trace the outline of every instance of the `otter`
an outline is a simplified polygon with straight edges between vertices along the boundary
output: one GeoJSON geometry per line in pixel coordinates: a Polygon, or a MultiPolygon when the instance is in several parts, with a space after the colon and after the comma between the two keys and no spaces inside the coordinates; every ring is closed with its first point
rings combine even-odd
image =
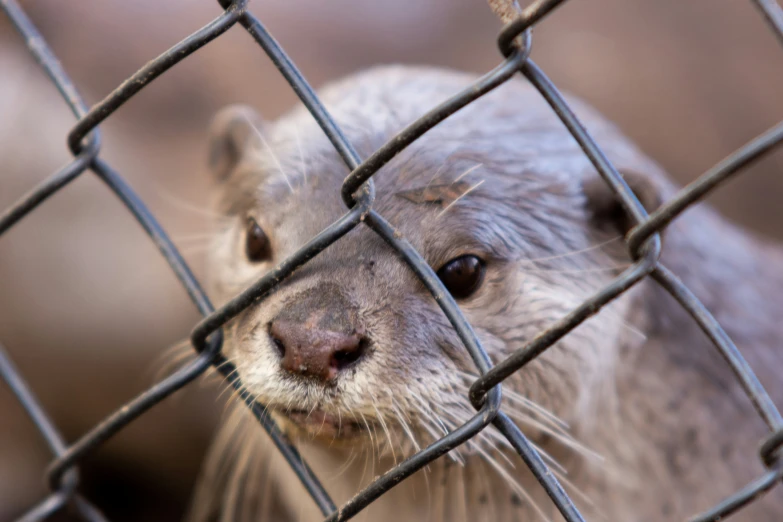
{"type": "MultiPolygon", "coordinates": [[[[615,277],[631,261],[622,241],[631,221],[564,126],[535,89],[521,78],[508,82],[448,118],[402,152],[374,176],[377,197],[373,206],[418,250],[452,294],[494,363],[501,361],[615,277]]],[[[502,408],[530,438],[587,520],[623,521],[682,520],[712,506],[764,472],[756,449],[766,430],[724,361],[685,310],[651,280],[643,280],[504,382],[502,408]]],[[[459,339],[434,299],[392,249],[367,227],[359,226],[284,280],[271,295],[245,310],[224,328],[224,350],[244,384],[294,442],[339,506],[391,466],[460,425],[474,413],[467,392],[477,373],[459,339]]],[[[302,105],[275,122],[263,121],[251,108],[234,105],[218,114],[212,128],[210,163],[218,188],[216,207],[221,216],[208,258],[209,289],[216,303],[226,302],[346,212],[339,189],[349,170],[302,105]]],[[[783,250],[733,225],[702,204],[685,212],[662,233],[662,261],[685,282],[722,324],[777,402],[783,397],[783,351],[778,348],[783,312],[783,250]]],[[[555,521],[563,518],[496,428],[491,427],[393,488],[355,518],[376,521],[555,521]]],[[[323,516],[242,403],[238,404],[220,430],[200,478],[190,520],[320,520],[323,516]]],[[[474,80],[470,74],[424,67],[384,66],[359,73],[321,89],[322,101],[361,155],[367,157],[402,128],[474,80]]],[[[569,103],[645,207],[652,211],[678,190],[665,173],[614,126],[582,101],[568,96],[569,103]]],[[[736,520],[783,520],[783,495],[775,491],[736,514],[736,520]]]]}

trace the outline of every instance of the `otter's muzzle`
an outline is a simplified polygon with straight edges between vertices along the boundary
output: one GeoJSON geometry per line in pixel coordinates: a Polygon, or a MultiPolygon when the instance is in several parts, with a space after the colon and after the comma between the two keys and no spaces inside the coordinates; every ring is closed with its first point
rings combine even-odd
{"type": "Polygon", "coordinates": [[[308,290],[294,297],[269,325],[269,333],[280,357],[281,368],[292,374],[325,382],[334,381],[341,372],[357,363],[367,352],[368,341],[363,335],[363,329],[357,323],[357,312],[341,294],[335,285],[325,284],[308,290]]]}

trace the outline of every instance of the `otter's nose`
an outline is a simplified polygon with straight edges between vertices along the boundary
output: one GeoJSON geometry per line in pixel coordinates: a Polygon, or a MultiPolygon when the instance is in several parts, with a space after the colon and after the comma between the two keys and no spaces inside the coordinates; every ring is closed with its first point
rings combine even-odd
{"type": "Polygon", "coordinates": [[[365,340],[357,333],[348,334],[316,327],[312,324],[276,319],[270,324],[270,333],[280,355],[282,367],[291,373],[327,381],[333,380],[341,370],[351,365],[362,357],[365,351],[365,340]]]}

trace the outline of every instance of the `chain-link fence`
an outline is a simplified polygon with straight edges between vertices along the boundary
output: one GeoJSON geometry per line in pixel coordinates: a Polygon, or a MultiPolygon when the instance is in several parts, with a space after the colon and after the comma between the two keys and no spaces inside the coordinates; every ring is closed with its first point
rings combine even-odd
{"type": "MultiPolygon", "coordinates": [[[[649,216],[543,72],[530,60],[531,30],[564,0],[539,0],[524,8],[518,17],[504,27],[497,41],[504,60],[491,71],[414,122],[366,159],[360,158],[290,59],[256,17],[247,10],[247,0],[219,0],[224,13],[143,67],[104,99],[89,109],[39,32],[15,0],[0,0],[0,6],[25,40],[29,50],[54,83],[78,121],[66,140],[75,159],[0,215],[0,236],[46,199],[90,169],[119,197],[156,245],[204,318],[193,330],[190,338],[198,357],[121,408],[70,445],[63,440],[0,344],[0,373],[29,414],[54,455],[47,476],[51,494],[19,519],[26,521],[42,520],[69,505],[83,520],[104,521],[104,516],[78,492],[78,465],[82,459],[153,406],[213,367],[234,387],[290,465],[328,521],[348,520],[412,473],[473,437],[491,423],[507,438],[568,522],[584,520],[528,439],[501,410],[501,383],[507,378],[642,279],[649,276],[670,293],[707,334],[734,373],[771,432],[761,445],[760,456],[767,473],[693,521],[717,520],[743,507],[783,480],[783,418],[738,350],[700,301],[659,260],[661,245],[658,234],[688,207],[783,141],[783,122],[748,143],[685,188],[649,216]],[[500,363],[494,366],[448,292],[417,251],[373,208],[374,194],[373,175],[399,152],[447,117],[510,79],[519,72],[543,95],[636,224],[624,239],[634,263],[600,291],[500,363]],[[367,226],[392,246],[429,290],[457,332],[482,376],[471,385],[470,400],[478,412],[467,422],[388,471],[338,509],[310,469],[263,408],[244,390],[233,365],[223,357],[221,326],[264,297],[294,271],[357,226],[367,226]],[[121,176],[101,158],[100,123],[162,73],[239,23],[259,44],[319,124],[351,172],[342,185],[342,198],[348,211],[299,250],[221,308],[215,311],[200,285],[158,222],[121,176]]],[[[752,0],[783,45],[783,11],[774,0],[752,0]]]]}

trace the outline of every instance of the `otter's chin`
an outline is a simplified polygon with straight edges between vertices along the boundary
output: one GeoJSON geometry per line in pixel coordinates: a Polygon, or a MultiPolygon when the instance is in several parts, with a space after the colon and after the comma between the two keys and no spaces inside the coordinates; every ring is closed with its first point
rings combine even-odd
{"type": "Polygon", "coordinates": [[[366,437],[368,433],[366,425],[341,415],[331,413],[318,409],[309,410],[283,409],[270,408],[273,418],[287,435],[292,438],[305,438],[309,440],[316,440],[325,442],[329,444],[352,441],[366,437]]]}

